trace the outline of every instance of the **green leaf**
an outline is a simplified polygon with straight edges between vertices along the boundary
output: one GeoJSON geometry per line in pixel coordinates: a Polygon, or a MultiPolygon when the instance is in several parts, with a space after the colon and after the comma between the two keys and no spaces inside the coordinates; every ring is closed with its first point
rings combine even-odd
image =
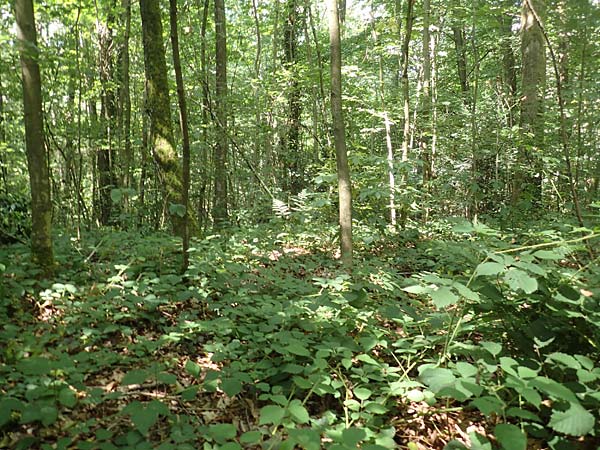
{"type": "Polygon", "coordinates": [[[240,437],[240,443],[245,444],[251,445],[253,444],[257,444],[261,441],[262,437],[262,433],[259,431],[250,431],[243,433],[240,437]]]}
{"type": "Polygon", "coordinates": [[[456,365],[456,369],[461,376],[462,377],[466,378],[475,376],[478,372],[478,368],[473,365],[469,363],[465,362],[457,362],[456,365]]]}
{"type": "Polygon", "coordinates": [[[469,450],[463,443],[457,440],[454,439],[450,441],[443,447],[443,450],[469,450]]]}
{"type": "Polygon", "coordinates": [[[420,402],[424,400],[425,396],[423,392],[421,390],[417,389],[413,389],[408,391],[407,391],[404,396],[409,400],[413,402],[420,402]]]}
{"type": "Polygon", "coordinates": [[[495,262],[485,262],[478,265],[475,271],[476,276],[487,276],[496,275],[504,272],[506,267],[502,264],[495,262]]]}
{"type": "Polygon", "coordinates": [[[480,345],[493,356],[496,357],[502,350],[502,345],[498,343],[494,342],[482,341],[481,340],[480,345]]]}
{"type": "Polygon", "coordinates": [[[275,405],[268,405],[261,408],[260,413],[259,425],[272,424],[279,424],[282,420],[285,414],[285,409],[279,406],[275,405]]]}
{"type": "Polygon", "coordinates": [[[356,448],[357,444],[366,438],[366,433],[364,429],[358,428],[347,428],[342,431],[342,441],[345,446],[349,448],[356,448]]]}
{"type": "Polygon", "coordinates": [[[229,440],[234,439],[237,434],[237,428],[233,424],[227,423],[223,423],[219,424],[214,424],[209,426],[209,434],[217,443],[222,444],[229,440]]]}
{"type": "Polygon", "coordinates": [[[169,214],[172,215],[176,215],[179,217],[183,218],[185,215],[186,209],[184,205],[182,204],[175,204],[171,203],[169,206],[169,214]]]}
{"type": "Polygon", "coordinates": [[[569,409],[566,411],[560,411],[554,410],[550,419],[549,426],[554,430],[558,432],[574,436],[583,436],[591,432],[594,428],[595,424],[595,420],[594,416],[580,405],[576,403],[571,403],[569,409]]]}
{"type": "Polygon", "coordinates": [[[41,421],[44,426],[48,426],[54,423],[58,418],[58,411],[55,407],[51,406],[43,406],[40,410],[41,421]]]}
{"type": "Polygon", "coordinates": [[[123,378],[121,382],[122,385],[129,385],[140,384],[144,383],[151,374],[146,370],[135,369],[128,372],[123,378]]]}
{"type": "Polygon", "coordinates": [[[218,447],[219,450],[242,450],[242,447],[236,442],[228,442],[218,447]]]}
{"type": "Polygon", "coordinates": [[[429,293],[431,290],[431,288],[427,286],[417,285],[412,285],[414,286],[410,286],[402,288],[403,291],[410,293],[419,295],[429,293]]]}
{"type": "Polygon", "coordinates": [[[291,416],[296,423],[304,424],[309,422],[310,417],[308,412],[299,400],[296,399],[289,403],[291,404],[287,408],[291,416]]]}
{"type": "Polygon", "coordinates": [[[69,408],[71,408],[76,405],[77,401],[77,399],[76,395],[74,391],[67,387],[63,388],[59,393],[58,399],[61,404],[69,408]]]}
{"type": "Polygon", "coordinates": [[[452,285],[457,291],[461,296],[469,300],[475,301],[479,301],[480,299],[479,295],[478,293],[473,291],[461,283],[455,281],[452,285]]]}
{"type": "Polygon", "coordinates": [[[543,376],[539,376],[534,379],[530,380],[530,385],[535,388],[542,392],[559,400],[563,400],[572,403],[579,403],[574,393],[567,387],[553,380],[543,376]]]}
{"type": "Polygon", "coordinates": [[[536,279],[531,277],[525,272],[521,270],[515,268],[511,268],[505,273],[504,279],[511,289],[515,291],[519,289],[523,291],[528,294],[535,292],[538,288],[538,284],[536,279]]]}
{"type": "Polygon", "coordinates": [[[456,379],[454,375],[451,370],[444,368],[427,368],[421,373],[420,377],[421,381],[425,384],[430,388],[432,392],[436,393],[445,387],[448,387],[453,385],[456,379]]]}
{"type": "Polygon", "coordinates": [[[441,287],[437,289],[430,292],[430,296],[432,300],[436,307],[440,309],[454,304],[459,300],[459,297],[453,293],[451,289],[447,287],[441,287]]]}
{"type": "Polygon", "coordinates": [[[23,403],[19,400],[8,397],[4,397],[0,402],[0,427],[1,427],[10,421],[13,411],[21,411],[23,408],[23,403]]]}
{"type": "Polygon", "coordinates": [[[224,378],[221,382],[221,388],[230,398],[240,393],[242,389],[242,384],[240,380],[236,378],[224,378]]]}
{"type": "Polygon", "coordinates": [[[559,352],[555,352],[548,355],[546,360],[554,361],[560,363],[565,366],[569,368],[577,370],[577,369],[581,369],[581,364],[573,356],[563,353],[559,352]]]}
{"type": "Polygon", "coordinates": [[[361,354],[356,357],[356,360],[372,365],[380,366],[380,363],[374,359],[370,356],[366,354],[361,354]]]}
{"type": "Polygon", "coordinates": [[[292,342],[292,343],[286,346],[285,349],[286,350],[290,353],[299,356],[303,356],[307,357],[311,355],[311,353],[307,350],[306,346],[299,342],[292,342]]]}
{"type": "Polygon", "coordinates": [[[533,256],[539,259],[546,260],[559,260],[563,258],[564,257],[564,253],[562,251],[558,250],[539,250],[534,253],[533,252],[533,256]]]}
{"type": "Polygon", "coordinates": [[[360,400],[364,400],[368,399],[372,394],[372,391],[366,388],[355,388],[353,392],[354,392],[355,397],[356,397],[360,400]]]}
{"type": "Polygon", "coordinates": [[[510,417],[515,417],[536,422],[540,422],[540,418],[535,414],[527,410],[515,407],[507,408],[506,415],[510,417]]]}
{"type": "Polygon", "coordinates": [[[292,429],[288,430],[289,437],[298,445],[305,450],[321,450],[321,437],[319,433],[315,430],[304,428],[302,429],[292,429]]]}
{"type": "Polygon", "coordinates": [[[488,416],[493,413],[497,414],[501,414],[504,407],[504,403],[496,397],[490,396],[483,396],[472,401],[471,405],[479,409],[484,415],[488,416]]]}
{"type": "Polygon", "coordinates": [[[495,437],[505,450],[526,450],[527,444],[527,438],[520,428],[511,424],[497,424],[494,430],[495,437]]]}
{"type": "Polygon", "coordinates": [[[121,189],[115,188],[116,189],[111,189],[110,194],[111,199],[114,204],[119,204],[122,198],[122,194],[121,189]]]}
{"type": "Polygon", "coordinates": [[[194,400],[196,396],[199,389],[199,387],[197,386],[189,386],[191,387],[187,388],[181,392],[181,396],[182,400],[186,401],[190,401],[194,400]]]}
{"type": "Polygon", "coordinates": [[[470,450],[492,450],[492,446],[488,439],[484,436],[480,434],[475,432],[469,433],[469,437],[471,444],[470,450]]]}
{"type": "Polygon", "coordinates": [[[200,366],[194,362],[190,360],[187,360],[185,366],[185,370],[191,375],[195,377],[199,377],[201,370],[200,366]]]}
{"type": "Polygon", "coordinates": [[[30,357],[22,360],[17,363],[17,367],[23,374],[28,375],[44,375],[50,372],[52,368],[51,362],[47,358],[37,357],[30,357]]]}

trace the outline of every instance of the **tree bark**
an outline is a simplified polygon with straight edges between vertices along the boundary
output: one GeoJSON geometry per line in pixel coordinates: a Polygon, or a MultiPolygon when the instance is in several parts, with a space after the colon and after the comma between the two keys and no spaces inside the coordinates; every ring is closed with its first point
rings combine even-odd
{"type": "Polygon", "coordinates": [[[178,159],[176,150],[171,116],[165,51],[162,39],[163,33],[159,0],[140,0],[145,68],[147,84],[147,96],[146,111],[149,116],[150,125],[149,136],[149,145],[158,168],[159,178],[163,188],[164,199],[169,208],[171,224],[175,234],[182,236],[184,228],[184,218],[171,209],[171,205],[182,205],[182,172],[178,159]]]}
{"type": "Polygon", "coordinates": [[[130,61],[129,46],[131,23],[131,0],[121,0],[122,14],[121,20],[123,28],[122,45],[120,50],[119,111],[120,122],[119,127],[122,136],[121,167],[122,174],[121,181],[121,186],[127,190],[124,196],[124,204],[125,212],[129,214],[129,193],[133,185],[132,173],[133,169],[133,151],[131,141],[131,102],[129,76],[130,61]]]}
{"type": "Polygon", "coordinates": [[[26,134],[26,146],[32,203],[32,222],[31,245],[33,261],[41,267],[45,275],[50,275],[53,270],[54,263],[52,239],[52,210],[50,194],[50,179],[47,155],[44,143],[44,136],[40,69],[38,64],[39,50],[37,46],[35,19],[32,0],[15,0],[15,11],[22,77],[25,128],[26,134]]]}
{"type": "Polygon", "coordinates": [[[300,141],[300,121],[302,109],[297,66],[297,50],[298,40],[297,36],[298,26],[298,17],[296,0],[288,0],[287,5],[286,18],[284,26],[284,67],[287,72],[288,84],[288,109],[287,132],[285,138],[286,144],[283,149],[284,154],[282,159],[286,167],[283,168],[286,173],[289,183],[288,187],[291,194],[295,195],[299,193],[303,186],[303,165],[301,161],[302,157],[300,141]]]}
{"type": "Polygon", "coordinates": [[[540,159],[536,154],[536,149],[542,146],[544,137],[543,120],[543,102],[546,78],[546,61],[544,36],[541,28],[535,17],[535,12],[543,20],[545,9],[544,0],[523,0],[521,18],[522,85],[520,118],[521,144],[519,151],[518,167],[515,172],[513,190],[513,205],[525,207],[541,203],[542,197],[542,164],[540,159]]]}
{"type": "Polygon", "coordinates": [[[422,44],[423,60],[423,94],[421,106],[421,120],[422,124],[421,129],[420,145],[421,149],[421,156],[423,167],[423,182],[426,186],[433,176],[433,161],[431,151],[431,138],[432,134],[431,119],[431,107],[432,103],[431,92],[431,47],[430,24],[430,0],[423,0],[423,40],[422,44]]]}
{"type": "Polygon", "coordinates": [[[341,53],[340,25],[337,0],[328,0],[331,61],[331,104],[337,167],[338,182],[340,236],[341,257],[342,263],[346,269],[350,271],[353,263],[352,226],[352,203],[350,173],[347,155],[345,136],[345,127],[342,108],[341,53]]]}
{"type": "Polygon", "coordinates": [[[216,55],[216,90],[215,100],[217,135],[217,140],[215,148],[215,167],[213,216],[215,228],[221,228],[228,220],[228,189],[227,180],[228,176],[227,169],[228,148],[227,111],[227,51],[226,28],[226,20],[224,0],[214,0],[216,55]]]}
{"type": "MultiPolygon", "coordinates": [[[[402,63],[401,86],[403,101],[403,135],[401,156],[401,160],[403,164],[400,186],[404,187],[407,181],[407,173],[406,164],[408,161],[411,125],[410,120],[410,96],[408,75],[409,57],[409,51],[413,22],[413,11],[415,0],[408,0],[404,38],[402,45],[402,63]]],[[[400,211],[400,221],[402,228],[405,225],[408,213],[406,205],[403,204],[400,211]]]]}
{"type": "Polygon", "coordinates": [[[102,19],[98,11],[97,23],[99,34],[98,38],[99,46],[98,69],[101,87],[101,122],[102,138],[99,143],[97,158],[99,206],[99,222],[103,225],[108,225],[111,220],[112,207],[111,190],[116,187],[114,170],[115,170],[113,145],[115,134],[117,109],[116,100],[113,84],[115,80],[113,44],[114,12],[114,6],[111,0],[106,15],[106,20],[102,19]]]}
{"type": "Polygon", "coordinates": [[[170,31],[174,68],[176,79],[178,101],[180,117],[180,126],[182,135],[183,151],[183,174],[182,199],[184,207],[182,246],[182,273],[187,270],[189,263],[189,256],[188,251],[189,247],[190,227],[189,195],[190,181],[190,143],[186,100],[180,60],[179,43],[177,24],[177,0],[169,0],[170,10],[170,31]]]}

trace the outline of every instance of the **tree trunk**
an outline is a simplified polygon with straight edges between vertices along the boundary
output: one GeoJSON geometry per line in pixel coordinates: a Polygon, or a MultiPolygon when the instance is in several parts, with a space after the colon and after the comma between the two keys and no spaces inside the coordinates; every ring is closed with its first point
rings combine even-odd
{"type": "Polygon", "coordinates": [[[50,177],[46,150],[44,144],[44,136],[41,87],[41,77],[38,63],[39,51],[37,44],[34,12],[32,0],[15,0],[15,11],[22,76],[24,111],[24,119],[26,135],[26,147],[32,202],[32,226],[31,241],[32,257],[35,263],[41,266],[45,275],[50,275],[53,270],[54,261],[51,231],[52,231],[52,211],[50,193],[50,177]]]}
{"type": "Polygon", "coordinates": [[[181,67],[177,23],[177,0],[169,0],[170,10],[170,22],[171,40],[173,56],[173,62],[176,79],[178,101],[180,117],[180,123],[183,145],[183,184],[182,197],[184,208],[182,244],[182,271],[185,272],[189,264],[189,256],[188,251],[189,247],[190,225],[189,197],[190,177],[190,144],[186,100],[181,67]]]}
{"type": "Polygon", "coordinates": [[[179,163],[176,150],[171,117],[165,51],[162,39],[163,31],[160,10],[159,0],[140,0],[145,68],[148,89],[146,109],[150,121],[149,144],[158,169],[159,177],[163,190],[164,200],[168,208],[173,230],[176,235],[183,236],[184,220],[171,205],[182,205],[182,172],[179,163]]]}
{"type": "MultiPolygon", "coordinates": [[[[0,70],[0,143],[6,143],[6,132],[4,123],[5,119],[4,114],[4,89],[2,83],[2,78],[1,78],[3,67],[0,70]]],[[[4,145],[0,150],[0,176],[2,180],[2,187],[0,191],[8,192],[7,175],[7,165],[4,159],[4,145]]]]}
{"type": "Polygon", "coordinates": [[[546,66],[545,43],[542,30],[531,7],[543,21],[545,6],[543,0],[523,0],[521,18],[522,83],[520,124],[521,136],[518,165],[515,172],[513,190],[513,205],[525,207],[540,204],[542,199],[542,163],[535,150],[543,145],[543,102],[546,76],[546,66]]]}
{"type": "Polygon", "coordinates": [[[114,154],[113,150],[117,110],[115,94],[113,85],[115,80],[114,73],[113,35],[114,19],[114,7],[112,0],[108,7],[107,16],[105,22],[101,17],[97,17],[99,49],[98,68],[101,87],[101,119],[102,139],[100,140],[97,157],[99,205],[99,222],[103,225],[108,225],[111,220],[112,204],[111,191],[115,186],[114,165],[114,154]]]}
{"type": "Polygon", "coordinates": [[[432,178],[433,174],[433,162],[431,152],[431,138],[432,134],[431,125],[431,106],[432,102],[431,95],[431,47],[430,24],[430,0],[423,0],[423,40],[422,44],[423,60],[423,94],[421,106],[421,120],[422,124],[421,129],[420,145],[421,149],[421,156],[423,167],[423,182],[426,186],[432,178]]]}
{"type": "MultiPolygon", "coordinates": [[[[400,185],[403,189],[407,181],[407,171],[406,164],[408,161],[411,125],[410,120],[410,96],[408,75],[409,57],[409,50],[412,31],[413,19],[413,9],[415,0],[407,0],[407,6],[406,21],[404,39],[402,46],[402,63],[401,86],[403,101],[403,134],[401,158],[403,165],[400,185]]],[[[407,219],[407,205],[403,204],[400,211],[401,215],[400,220],[401,226],[404,227],[407,219]]]]}
{"type": "Polygon", "coordinates": [[[122,174],[121,181],[121,186],[127,190],[124,195],[124,207],[125,213],[129,214],[129,193],[133,185],[132,175],[133,165],[133,151],[131,141],[131,104],[129,74],[130,59],[129,50],[129,46],[131,23],[131,0],[121,0],[123,33],[121,50],[120,51],[120,72],[119,111],[120,121],[119,128],[122,136],[121,167],[122,174]]]}
{"type": "Polygon", "coordinates": [[[328,0],[331,61],[331,105],[336,155],[338,182],[339,211],[341,257],[342,263],[347,270],[352,270],[352,255],[353,251],[352,238],[352,203],[350,173],[347,155],[345,137],[345,127],[342,108],[341,59],[341,49],[340,26],[337,0],[328,0]]]}
{"type": "Polygon", "coordinates": [[[284,163],[284,171],[289,184],[287,187],[292,195],[298,194],[301,190],[303,185],[303,165],[301,161],[302,157],[300,142],[300,118],[302,109],[301,104],[297,65],[297,45],[298,17],[296,0],[287,0],[286,18],[284,26],[284,68],[287,72],[288,84],[288,109],[287,132],[285,138],[286,143],[281,150],[285,153],[281,156],[284,163]]]}
{"type": "Polygon", "coordinates": [[[467,62],[464,38],[464,30],[462,25],[456,25],[452,27],[453,33],[453,39],[455,47],[457,68],[460,85],[464,103],[469,104],[469,94],[470,90],[467,73],[467,62]]]}
{"type": "Polygon", "coordinates": [[[227,169],[228,147],[227,110],[227,51],[226,28],[226,18],[224,0],[214,0],[216,55],[216,90],[215,100],[217,135],[215,150],[214,196],[213,213],[214,224],[217,229],[223,226],[228,220],[228,187],[227,180],[228,174],[227,169]]]}

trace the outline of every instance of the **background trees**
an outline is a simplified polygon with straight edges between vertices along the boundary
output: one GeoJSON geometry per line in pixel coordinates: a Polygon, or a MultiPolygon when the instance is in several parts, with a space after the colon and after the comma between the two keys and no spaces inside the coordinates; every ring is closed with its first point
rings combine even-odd
{"type": "MultiPolygon", "coordinates": [[[[491,215],[505,226],[516,225],[523,216],[508,213],[517,206],[535,205],[536,210],[570,211],[574,198],[581,199],[583,211],[597,199],[599,189],[596,118],[598,42],[590,37],[598,27],[598,5],[592,1],[558,0],[493,3],[378,1],[345,4],[342,48],[344,105],[350,168],[353,172],[354,220],[377,225],[379,230],[448,215],[491,215]],[[562,86],[566,150],[561,150],[560,111],[553,69],[546,61],[547,45],[539,21],[556,52],[562,86]]],[[[329,42],[324,5],[315,1],[275,0],[268,2],[181,2],[177,20],[180,28],[181,82],[189,96],[190,164],[190,211],[200,224],[254,222],[279,213],[271,207],[272,197],[291,208],[321,204],[321,219],[332,220],[336,214],[333,123],[329,117],[329,42]]],[[[161,22],[168,19],[166,6],[156,0],[130,1],[80,2],[76,8],[57,2],[39,1],[40,61],[44,75],[42,94],[54,216],[59,226],[136,225],[160,229],[168,219],[180,235],[183,209],[181,149],[175,77],[161,22]]],[[[23,148],[25,129],[20,125],[19,80],[11,74],[17,60],[16,47],[3,46],[1,68],[2,190],[28,196],[23,148]]],[[[7,6],[2,6],[2,39],[14,42],[7,6]]]]}

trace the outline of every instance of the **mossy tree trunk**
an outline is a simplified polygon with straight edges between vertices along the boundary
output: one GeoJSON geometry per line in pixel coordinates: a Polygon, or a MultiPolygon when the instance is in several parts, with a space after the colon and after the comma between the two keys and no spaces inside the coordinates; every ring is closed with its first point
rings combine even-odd
{"type": "Polygon", "coordinates": [[[159,0],[140,0],[145,67],[147,90],[146,112],[149,118],[150,125],[149,136],[149,145],[158,168],[159,175],[163,190],[164,199],[167,205],[174,233],[183,237],[185,227],[184,222],[184,213],[180,213],[180,208],[171,208],[171,205],[183,205],[182,190],[182,171],[176,150],[170,108],[170,104],[166,62],[160,7],[159,0]]]}
{"type": "Polygon", "coordinates": [[[51,273],[54,265],[52,239],[51,233],[52,227],[52,217],[50,191],[50,180],[47,155],[44,143],[44,136],[40,70],[38,62],[39,50],[37,46],[35,20],[32,0],[15,0],[15,13],[17,25],[17,37],[19,45],[22,78],[26,140],[26,147],[32,202],[32,225],[31,244],[33,261],[41,266],[46,276],[51,273]]]}
{"type": "Polygon", "coordinates": [[[182,135],[183,153],[183,183],[182,198],[185,209],[184,221],[182,253],[182,271],[185,272],[189,265],[189,256],[188,251],[189,247],[190,227],[189,193],[190,183],[190,143],[186,99],[181,66],[179,44],[177,16],[177,0],[169,0],[170,31],[173,59],[173,63],[176,77],[177,94],[180,117],[180,126],[182,135]]]}

